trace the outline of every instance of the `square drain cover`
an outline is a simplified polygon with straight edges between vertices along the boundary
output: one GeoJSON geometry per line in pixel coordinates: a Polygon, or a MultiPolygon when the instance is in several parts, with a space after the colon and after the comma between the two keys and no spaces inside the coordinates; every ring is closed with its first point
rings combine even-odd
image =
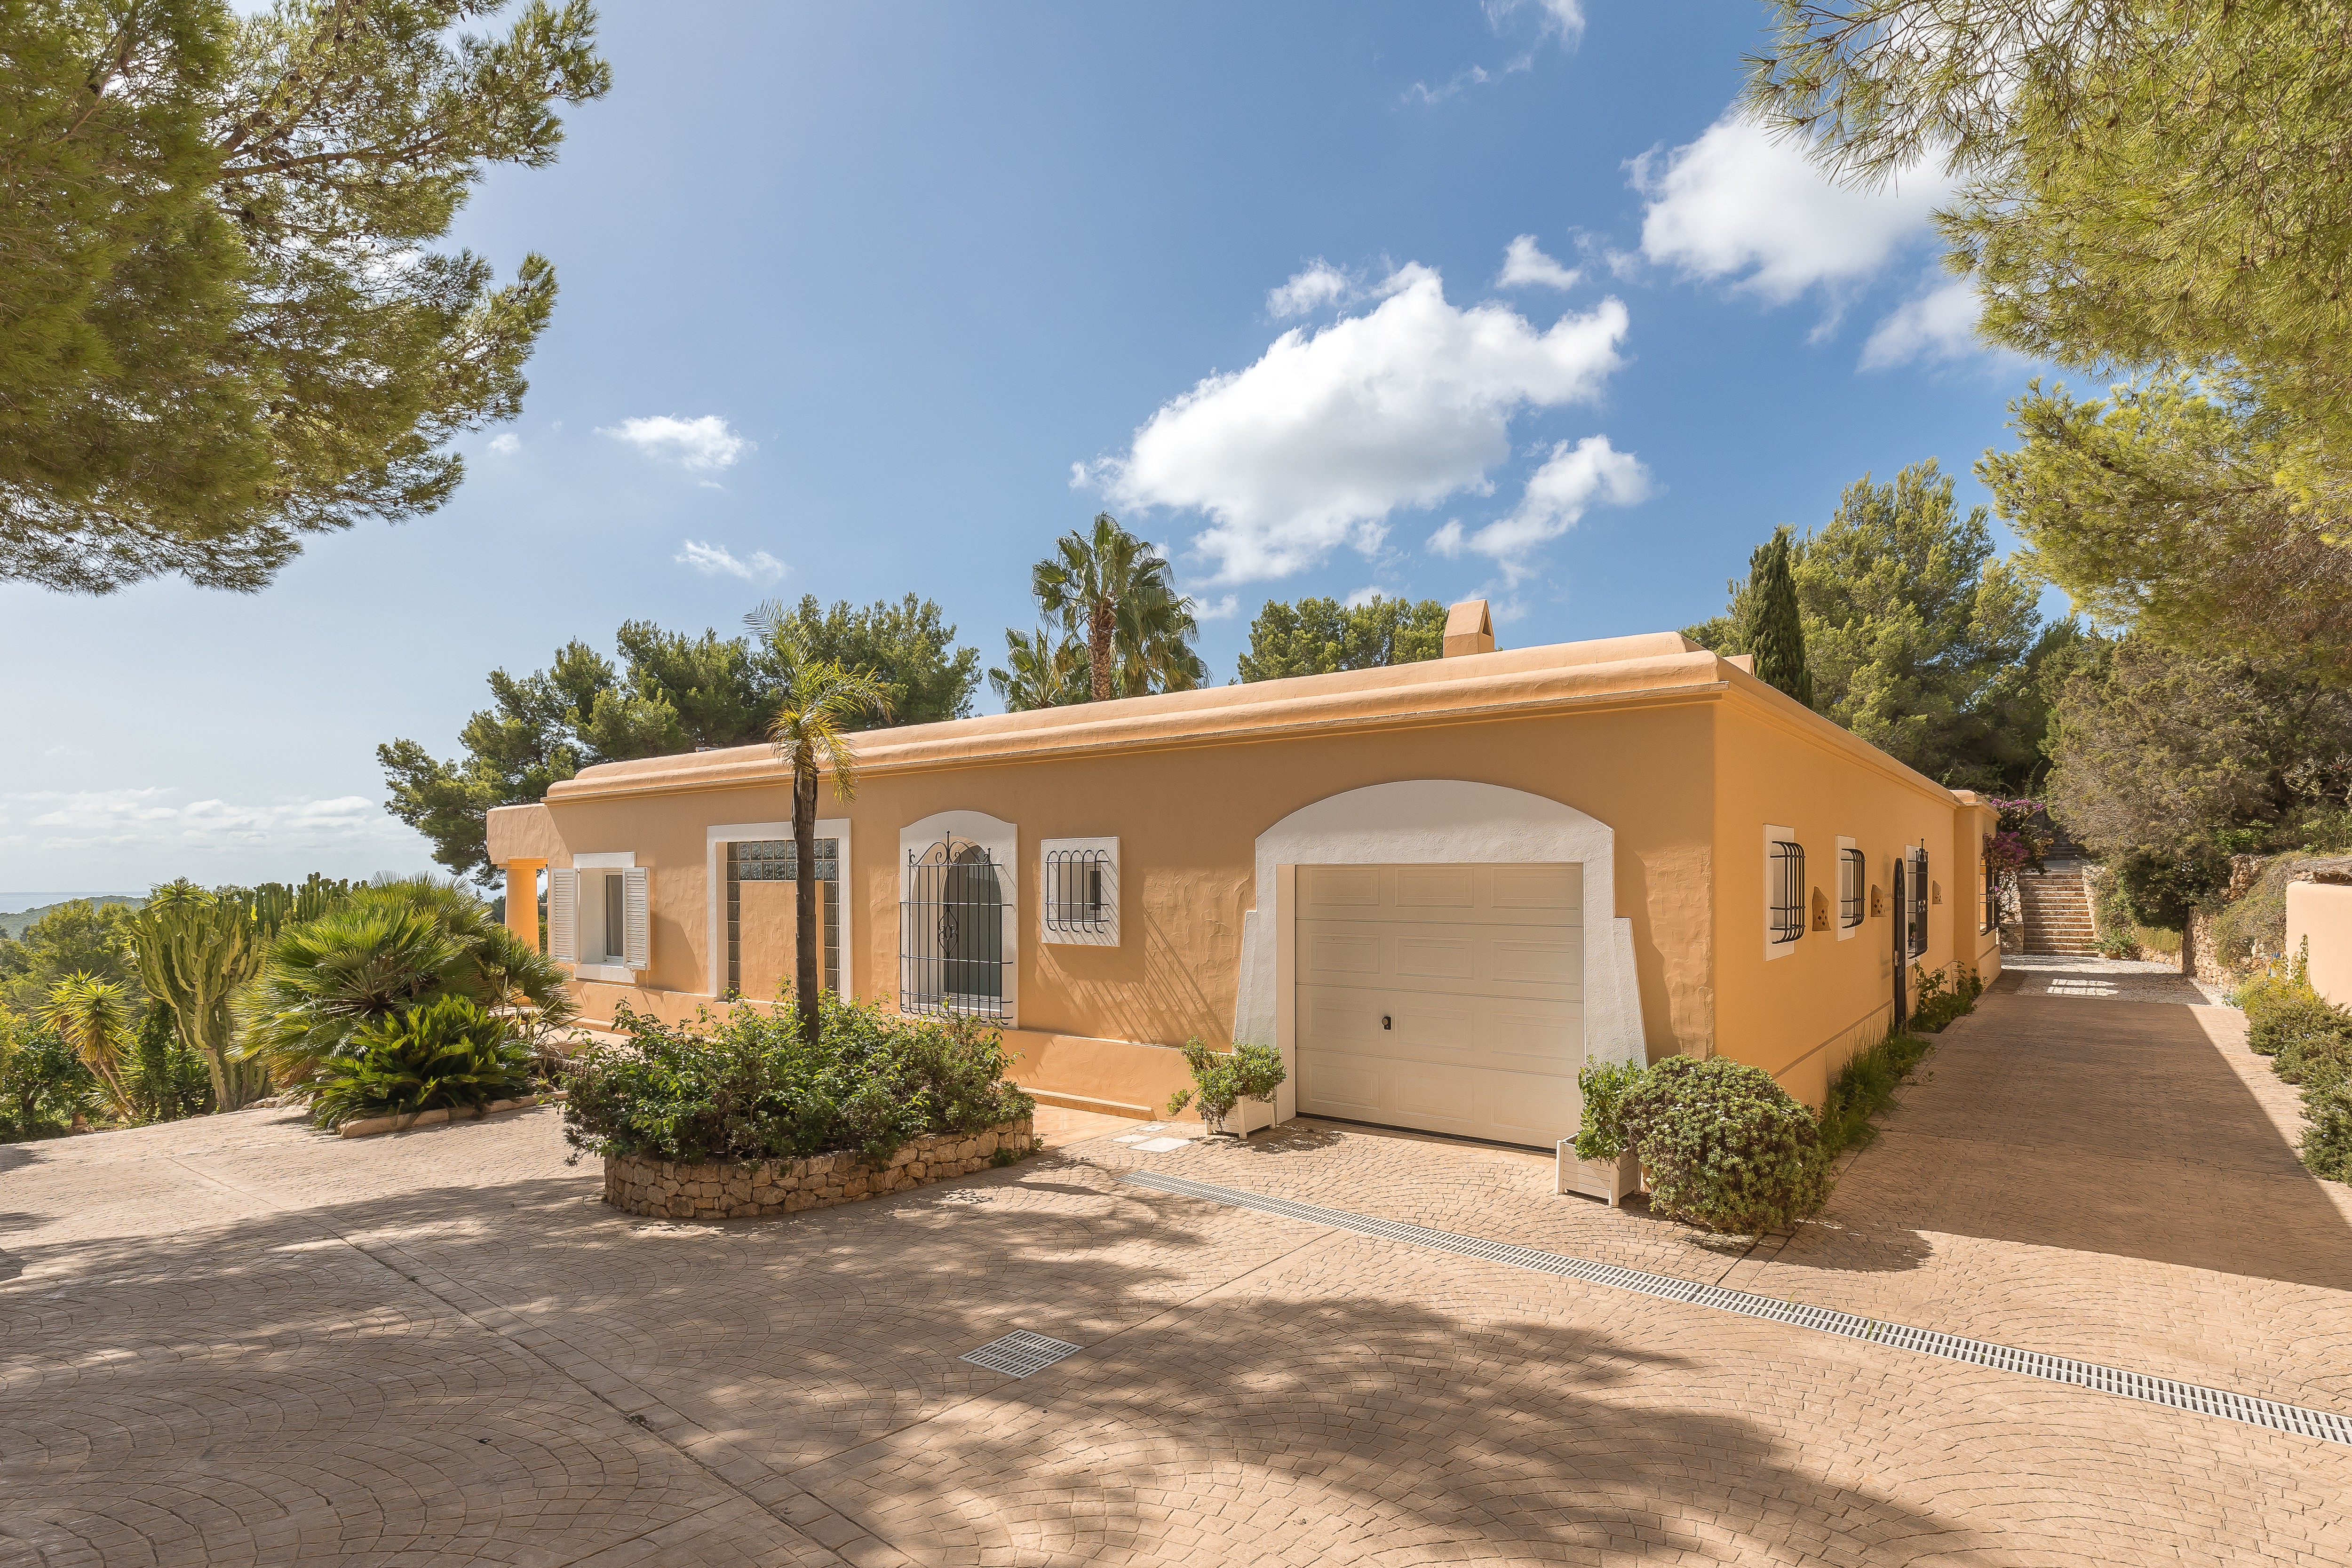
{"type": "Polygon", "coordinates": [[[1016,1377],[1026,1377],[1083,1350],[1083,1346],[1022,1331],[1014,1331],[961,1357],[962,1361],[1016,1377]]]}

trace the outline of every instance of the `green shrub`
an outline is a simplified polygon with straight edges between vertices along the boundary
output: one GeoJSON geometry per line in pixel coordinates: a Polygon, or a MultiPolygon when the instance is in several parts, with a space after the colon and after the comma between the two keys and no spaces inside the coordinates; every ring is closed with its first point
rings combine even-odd
{"type": "Polygon", "coordinates": [[[1230,1053],[1217,1053],[1195,1036],[1181,1048],[1195,1084],[1192,1089],[1178,1091],[1168,1103],[1169,1115],[1180,1114],[1188,1105],[1197,1102],[1206,1126],[1213,1131],[1222,1131],[1224,1118],[1244,1097],[1267,1102],[1286,1076],[1277,1047],[1244,1042],[1230,1053]]]}
{"type": "Polygon", "coordinates": [[[1622,1111],[1624,1098],[1645,1079],[1647,1068],[1633,1063],[1588,1062],[1580,1071],[1578,1081],[1581,1099],[1580,1127],[1572,1147],[1581,1160],[1616,1160],[1625,1150],[1622,1111]]]}
{"type": "Polygon", "coordinates": [[[740,1004],[715,1019],[704,1009],[690,1026],[668,1026],[616,1007],[615,1026],[631,1037],[624,1045],[590,1047],[574,1058],[566,1077],[565,1137],[576,1152],[685,1162],[773,1159],[856,1149],[878,1163],[912,1138],[929,1134],[976,1131],[1030,1114],[1035,1102],[1003,1078],[1011,1060],[997,1032],[966,1017],[911,1018],[826,993],[821,996],[819,1040],[805,1043],[789,1005],[772,1013],[740,1004]]]}
{"type": "Polygon", "coordinates": [[[1625,1136],[1649,1174],[1653,1208],[1718,1232],[1753,1234],[1780,1228],[1817,1210],[1826,1195],[1826,1171],[1815,1117],[1761,1069],[1723,1058],[1672,1057],[1656,1063],[1624,1098],[1621,1115],[1625,1136]]]}
{"type": "Polygon", "coordinates": [[[321,1058],[312,1104],[316,1121],[333,1128],[351,1121],[433,1110],[478,1107],[530,1092],[532,1052],[528,1045],[513,1037],[506,1021],[463,996],[446,996],[374,1019],[352,1033],[344,1053],[321,1058]]]}
{"type": "Polygon", "coordinates": [[[1954,1020],[1972,1011],[1975,1001],[1981,994],[1984,985],[1978,976],[1956,963],[1948,971],[1929,971],[1915,964],[1913,972],[1913,1003],[1907,1026],[1917,1033],[1937,1033],[1954,1020]]]}
{"type": "Polygon", "coordinates": [[[1850,1059],[1828,1089],[1820,1120],[1822,1155],[1830,1159],[1850,1147],[1865,1146],[1876,1136],[1870,1119],[1893,1103],[1895,1091],[1931,1047],[1929,1041],[1910,1033],[1895,1033],[1850,1059]]]}
{"type": "Polygon", "coordinates": [[[56,1029],[0,1007],[0,1136],[10,1140],[31,1139],[66,1131],[75,1117],[97,1114],[100,1098],[99,1082],[56,1029]]]}
{"type": "Polygon", "coordinates": [[[2300,1152],[2305,1165],[2317,1175],[2336,1181],[2352,1183],[2352,1083],[2340,1080],[2322,1090],[2306,1089],[2303,1100],[2312,1121],[2302,1141],[2300,1152]]]}
{"type": "Polygon", "coordinates": [[[2342,1056],[2352,1037],[2352,1016],[2330,1005],[2313,989],[2298,968],[2263,974],[2240,984],[2232,997],[2247,1016],[2249,1047],[2257,1053],[2273,1057],[2273,1070],[2289,1081],[2299,1082],[2315,1067],[2325,1070],[2326,1063],[2342,1056]]]}

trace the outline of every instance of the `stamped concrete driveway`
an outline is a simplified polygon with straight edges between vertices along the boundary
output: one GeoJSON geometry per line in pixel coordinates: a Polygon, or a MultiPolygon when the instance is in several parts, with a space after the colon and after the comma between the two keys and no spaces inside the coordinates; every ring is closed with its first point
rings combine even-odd
{"type": "Polygon", "coordinates": [[[1235,1146],[1139,1152],[1103,1131],[1011,1169],[870,1205],[724,1226],[647,1223],[604,1208],[591,1168],[565,1166],[552,1111],[346,1143],[267,1111],[0,1151],[0,1563],[117,1565],[476,1560],[528,1564],[1761,1562],[1950,1564],[2352,1563],[2352,1448],[1139,1186],[1118,1178],[1139,1168],[1940,1328],[2352,1414],[2352,1203],[2292,1161],[2293,1099],[2241,1045],[2236,1015],[2179,998],[2126,1000],[2023,978],[1950,1030],[1885,1136],[1851,1164],[1825,1216],[1780,1244],[1713,1243],[1644,1215],[1550,1195],[1549,1161],[1513,1152],[1307,1122],[1235,1146]],[[1024,1382],[958,1359],[1016,1327],[1086,1347],[1024,1382]]]}

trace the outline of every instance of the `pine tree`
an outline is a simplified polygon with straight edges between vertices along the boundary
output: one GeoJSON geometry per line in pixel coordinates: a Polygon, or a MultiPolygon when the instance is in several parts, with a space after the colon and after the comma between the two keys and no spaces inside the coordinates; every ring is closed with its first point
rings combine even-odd
{"type": "Polygon", "coordinates": [[[1810,709],[1813,704],[1813,674],[1805,663],[1805,624],[1797,608],[1797,578],[1789,563],[1795,531],[1784,521],[1748,561],[1748,625],[1740,628],[1748,652],[1756,657],[1756,679],[1780,689],[1810,709]]]}

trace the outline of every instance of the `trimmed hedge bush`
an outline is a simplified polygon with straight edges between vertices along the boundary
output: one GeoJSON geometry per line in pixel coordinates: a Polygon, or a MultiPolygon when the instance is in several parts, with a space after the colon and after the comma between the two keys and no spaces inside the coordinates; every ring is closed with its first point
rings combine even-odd
{"type": "Polygon", "coordinates": [[[1649,1174],[1653,1208],[1715,1231],[1753,1235],[1781,1228],[1819,1209],[1826,1195],[1826,1166],[1815,1117],[1762,1069],[1720,1058],[1702,1059],[1676,1056],[1656,1062],[1625,1096],[1620,1115],[1625,1136],[1649,1174]]]}
{"type": "Polygon", "coordinates": [[[820,1037],[814,1047],[803,1041],[793,1008],[770,1013],[739,1004],[716,1019],[701,1009],[691,1026],[668,1026],[616,1006],[614,1026],[631,1037],[625,1045],[591,1047],[575,1058],[566,1079],[565,1136],[575,1151],[685,1162],[788,1158],[853,1150],[883,1163],[905,1142],[926,1134],[974,1132],[1031,1114],[1035,1102],[1003,1078],[1011,1060],[997,1032],[968,1018],[907,1018],[826,993],[820,999],[820,1037]]]}

